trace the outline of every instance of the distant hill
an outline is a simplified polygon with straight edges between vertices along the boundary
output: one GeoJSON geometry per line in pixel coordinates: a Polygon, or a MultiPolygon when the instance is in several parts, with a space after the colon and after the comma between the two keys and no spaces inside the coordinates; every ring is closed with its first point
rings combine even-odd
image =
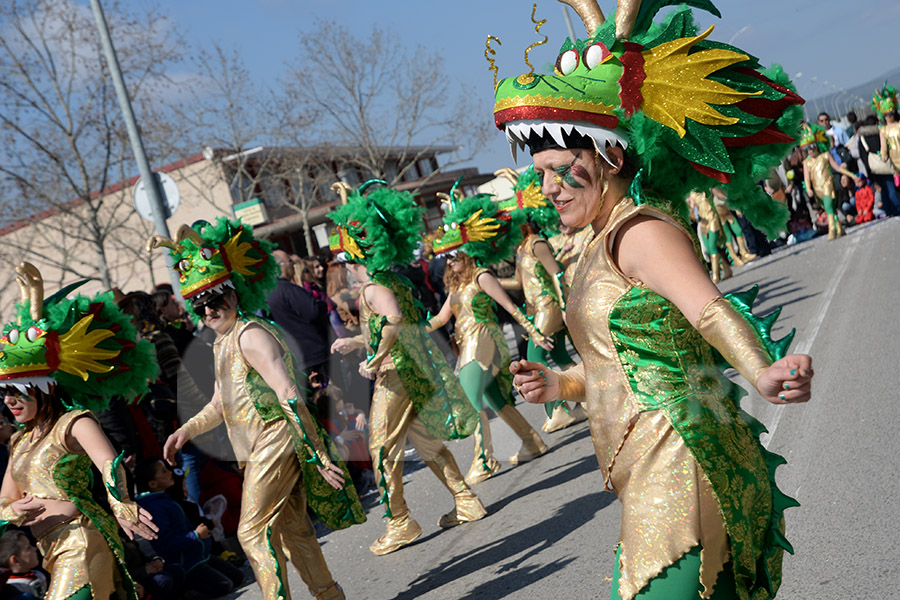
{"type": "Polygon", "coordinates": [[[812,99],[808,99],[804,107],[808,121],[815,121],[819,112],[828,112],[834,119],[835,115],[842,117],[853,108],[861,117],[872,113],[870,102],[876,88],[880,89],[885,82],[900,90],[900,66],[882,75],[862,84],[840,91],[812,99]],[[865,102],[858,101],[861,97],[865,102]]]}

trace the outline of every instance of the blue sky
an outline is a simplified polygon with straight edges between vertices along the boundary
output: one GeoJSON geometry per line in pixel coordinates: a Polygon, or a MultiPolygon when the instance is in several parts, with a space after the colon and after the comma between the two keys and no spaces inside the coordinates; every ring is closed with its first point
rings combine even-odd
{"type": "MultiPolygon", "coordinates": [[[[367,36],[374,24],[389,27],[409,47],[421,44],[443,55],[450,86],[468,86],[484,108],[485,119],[492,119],[491,77],[484,58],[485,38],[490,33],[503,41],[496,51],[500,77],[515,75],[524,71],[523,50],[537,38],[530,20],[531,3],[520,0],[452,0],[444,3],[433,0],[315,0],[123,0],[134,8],[157,6],[182,29],[194,47],[210,47],[214,43],[238,49],[259,83],[273,82],[284,72],[284,63],[296,54],[298,32],[308,30],[316,19],[335,20],[347,27],[353,35],[367,36]]],[[[697,11],[700,26],[716,25],[712,39],[729,41],[768,64],[779,62],[791,76],[802,73],[796,83],[800,94],[810,99],[843,88],[862,83],[898,66],[898,31],[900,27],[900,3],[895,0],[866,0],[856,3],[838,0],[718,0],[723,19],[697,11]]],[[[563,16],[563,6],[554,0],[538,0],[537,17],[549,19],[542,31],[550,37],[549,43],[532,52],[532,61],[539,69],[555,61],[558,49],[568,34],[563,16]]],[[[498,132],[495,140],[476,157],[475,164],[483,170],[493,170],[511,162],[502,134],[498,132]]],[[[570,10],[576,35],[583,36],[584,28],[570,10]]],[[[606,15],[615,8],[609,1],[599,2],[606,15]]]]}

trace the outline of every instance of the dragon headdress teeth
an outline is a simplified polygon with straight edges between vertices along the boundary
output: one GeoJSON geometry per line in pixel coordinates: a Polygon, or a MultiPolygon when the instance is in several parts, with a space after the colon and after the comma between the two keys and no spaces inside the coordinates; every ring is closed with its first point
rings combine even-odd
{"type": "MultiPolygon", "coordinates": [[[[789,151],[802,119],[801,100],[780,67],[763,70],[757,59],[730,45],[707,39],[713,28],[698,33],[690,7],[677,7],[659,24],[652,21],[661,8],[682,3],[669,0],[619,0],[615,22],[605,19],[596,0],[559,0],[573,7],[585,23],[587,38],[564,41],[552,73],[532,73],[502,79],[495,84],[495,124],[506,134],[515,158],[516,150],[529,146],[533,152],[549,148],[592,148],[608,162],[606,147],[620,147],[658,194],[680,207],[690,190],[724,186],[733,207],[744,212],[757,226],[771,233],[782,227],[786,214],[761,195],[755,181],[769,177],[769,171],[789,151]]],[[[685,4],[721,16],[710,0],[690,0],[685,4]]],[[[489,47],[486,53],[493,71],[495,67],[489,47]]]]}
{"type": "Polygon", "coordinates": [[[364,264],[370,273],[385,271],[396,265],[407,264],[413,260],[424,230],[423,217],[424,211],[411,194],[388,187],[385,181],[375,179],[364,182],[356,191],[344,182],[337,182],[331,186],[341,195],[342,204],[327,215],[336,225],[329,239],[329,247],[335,255],[349,262],[364,264]],[[379,186],[369,191],[369,187],[379,186]]]}
{"type": "MultiPolygon", "coordinates": [[[[235,290],[241,310],[252,313],[264,307],[267,293],[276,283],[277,266],[271,255],[271,244],[264,240],[257,240],[250,229],[239,222],[220,217],[214,225],[204,221],[196,222],[193,227],[184,225],[179,228],[176,240],[155,236],[148,239],[147,250],[162,247],[170,249],[175,269],[178,273],[181,293],[186,300],[210,293],[222,293],[227,287],[235,290]]],[[[194,319],[199,319],[188,302],[188,311],[194,319]]]]}
{"type": "Polygon", "coordinates": [[[138,397],[146,391],[148,380],[155,377],[158,369],[155,353],[149,342],[136,340],[137,333],[130,321],[113,302],[111,293],[101,294],[93,298],[82,296],[70,299],[65,296],[81,285],[84,281],[66,287],[47,299],[43,298],[43,282],[39,269],[24,261],[15,269],[22,300],[17,305],[17,321],[5,325],[0,343],[0,386],[10,386],[25,394],[32,387],[49,393],[52,386],[59,385],[67,407],[102,410],[112,396],[138,397]]]}

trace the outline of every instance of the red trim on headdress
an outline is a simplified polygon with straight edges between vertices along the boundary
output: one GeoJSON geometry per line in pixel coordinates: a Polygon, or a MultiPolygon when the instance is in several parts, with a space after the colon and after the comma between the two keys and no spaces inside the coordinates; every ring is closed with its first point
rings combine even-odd
{"type": "Polygon", "coordinates": [[[644,69],[644,58],[641,52],[644,46],[631,42],[622,42],[626,49],[620,60],[623,66],[623,73],[619,80],[621,106],[627,116],[631,116],[640,109],[643,102],[643,97],[641,93],[641,87],[646,77],[644,69]]]}
{"type": "Polygon", "coordinates": [[[536,106],[520,106],[502,110],[495,113],[495,123],[499,130],[504,130],[506,123],[514,121],[525,120],[572,121],[579,121],[588,122],[609,129],[615,129],[619,123],[618,117],[582,111],[536,106]]]}
{"type": "Polygon", "coordinates": [[[725,184],[730,183],[731,175],[701,164],[691,162],[690,164],[699,172],[704,175],[725,184]]]}
{"type": "Polygon", "coordinates": [[[770,125],[754,134],[749,136],[733,138],[734,137],[722,137],[723,144],[727,147],[738,147],[752,145],[763,145],[779,143],[790,143],[795,141],[795,138],[779,130],[774,125],[770,125]]]}

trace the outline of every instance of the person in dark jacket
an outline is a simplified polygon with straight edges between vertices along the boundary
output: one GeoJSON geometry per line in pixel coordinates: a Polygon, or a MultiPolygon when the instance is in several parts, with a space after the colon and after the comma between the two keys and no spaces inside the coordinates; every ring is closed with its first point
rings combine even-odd
{"type": "Polygon", "coordinates": [[[135,501],[152,515],[155,522],[159,527],[159,537],[151,542],[154,549],[166,562],[180,565],[187,573],[185,588],[213,597],[218,597],[229,593],[243,581],[243,574],[239,569],[211,553],[212,542],[209,529],[204,523],[194,527],[181,506],[165,492],[175,484],[173,473],[163,461],[157,458],[147,458],[138,463],[135,473],[139,494],[135,501]]]}
{"type": "Polygon", "coordinates": [[[329,375],[330,352],[328,310],[325,302],[317,299],[305,289],[293,283],[293,264],[288,254],[280,250],[275,250],[273,255],[281,270],[281,274],[277,279],[277,286],[269,295],[267,301],[272,320],[280,326],[285,333],[288,345],[298,361],[302,370],[308,375],[315,371],[323,380],[329,375]]]}

